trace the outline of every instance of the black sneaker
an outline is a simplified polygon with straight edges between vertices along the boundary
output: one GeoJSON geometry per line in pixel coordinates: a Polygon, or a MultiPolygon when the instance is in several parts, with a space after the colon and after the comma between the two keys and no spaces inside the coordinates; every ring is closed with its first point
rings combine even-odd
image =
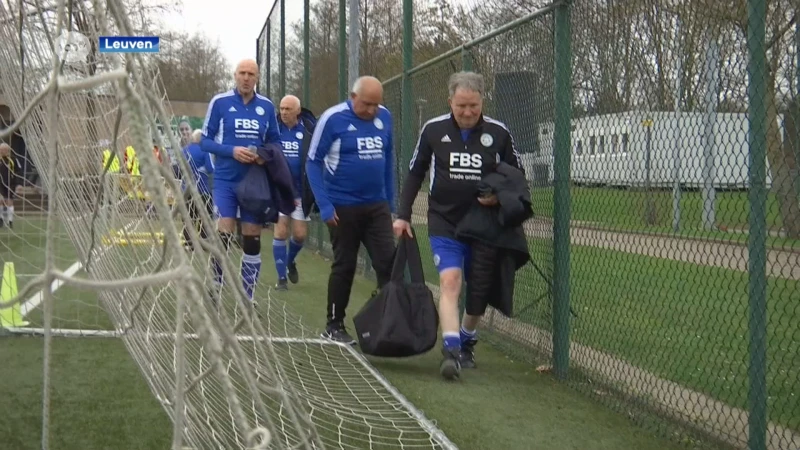
{"type": "Polygon", "coordinates": [[[461,369],[460,358],[460,349],[442,349],[443,359],[440,365],[440,373],[446,380],[456,380],[459,378],[461,369]]]}
{"type": "Polygon", "coordinates": [[[321,337],[349,345],[356,345],[356,340],[351,337],[346,330],[343,324],[335,323],[327,326],[325,332],[321,333],[321,337]]]}
{"type": "Polygon", "coordinates": [[[4,226],[4,221],[1,217],[0,219],[0,228],[3,228],[4,226]]]}
{"type": "Polygon", "coordinates": [[[294,261],[287,266],[288,274],[287,272],[289,281],[294,284],[297,284],[299,280],[299,276],[296,264],[294,261]]]}
{"type": "Polygon", "coordinates": [[[477,339],[471,339],[466,342],[462,343],[459,362],[460,362],[461,368],[468,369],[472,369],[477,368],[475,361],[474,352],[474,348],[477,343],[477,339]]]}
{"type": "Polygon", "coordinates": [[[279,279],[277,284],[276,285],[276,290],[279,291],[288,291],[288,284],[286,279],[279,279]]]}

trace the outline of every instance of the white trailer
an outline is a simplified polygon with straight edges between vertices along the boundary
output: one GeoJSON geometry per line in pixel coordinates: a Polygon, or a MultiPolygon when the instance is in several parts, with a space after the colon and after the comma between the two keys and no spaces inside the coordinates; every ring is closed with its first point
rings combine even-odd
{"type": "MultiPolygon", "coordinates": [[[[571,162],[571,180],[577,184],[629,187],[642,187],[665,188],[672,187],[677,176],[682,188],[701,188],[707,178],[715,189],[740,189],[748,187],[748,124],[746,114],[741,113],[637,112],[592,116],[573,120],[571,136],[572,149],[571,162]]],[[[545,166],[551,183],[553,176],[553,122],[538,125],[539,152],[523,154],[523,161],[528,172],[543,174],[545,166]]],[[[783,135],[782,115],[778,119],[779,133],[783,135]]],[[[767,184],[771,186],[771,176],[767,162],[767,184]]]]}

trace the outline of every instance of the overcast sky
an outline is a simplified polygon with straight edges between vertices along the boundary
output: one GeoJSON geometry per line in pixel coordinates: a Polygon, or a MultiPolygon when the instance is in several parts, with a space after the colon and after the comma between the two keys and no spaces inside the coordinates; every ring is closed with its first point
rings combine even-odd
{"type": "MultiPolygon", "coordinates": [[[[272,5],[272,0],[225,0],[219,7],[197,2],[193,6],[191,0],[184,0],[183,14],[175,14],[166,20],[167,25],[176,30],[181,30],[189,32],[202,31],[213,40],[217,40],[230,63],[233,72],[236,62],[246,58],[256,58],[256,39],[268,15],[272,5]]],[[[287,25],[303,17],[303,2],[299,0],[288,0],[285,2],[287,11],[286,18],[287,25]]]]}

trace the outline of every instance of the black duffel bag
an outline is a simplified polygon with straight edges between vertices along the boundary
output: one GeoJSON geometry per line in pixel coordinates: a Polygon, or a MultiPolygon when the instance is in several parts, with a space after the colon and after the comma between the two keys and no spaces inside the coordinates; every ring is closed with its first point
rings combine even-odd
{"type": "Polygon", "coordinates": [[[385,357],[408,357],[425,353],[435,346],[438,335],[439,319],[431,290],[426,286],[417,239],[403,235],[398,242],[390,281],[362,307],[353,320],[359,343],[362,352],[369,355],[385,357]],[[410,273],[410,282],[405,281],[404,276],[406,264],[410,273]]]}

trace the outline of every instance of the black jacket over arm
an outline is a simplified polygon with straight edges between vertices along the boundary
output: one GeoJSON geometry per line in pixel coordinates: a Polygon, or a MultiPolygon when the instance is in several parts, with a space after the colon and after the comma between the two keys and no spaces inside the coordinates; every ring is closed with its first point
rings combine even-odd
{"type": "Polygon", "coordinates": [[[500,162],[494,171],[484,176],[479,185],[483,189],[489,189],[497,196],[499,205],[492,207],[481,206],[477,200],[457,226],[456,233],[457,239],[470,242],[472,247],[471,266],[468,276],[467,303],[477,302],[490,305],[510,318],[513,313],[513,297],[516,271],[531,260],[527,240],[522,224],[533,216],[532,204],[526,178],[524,172],[504,162],[500,162]]]}

